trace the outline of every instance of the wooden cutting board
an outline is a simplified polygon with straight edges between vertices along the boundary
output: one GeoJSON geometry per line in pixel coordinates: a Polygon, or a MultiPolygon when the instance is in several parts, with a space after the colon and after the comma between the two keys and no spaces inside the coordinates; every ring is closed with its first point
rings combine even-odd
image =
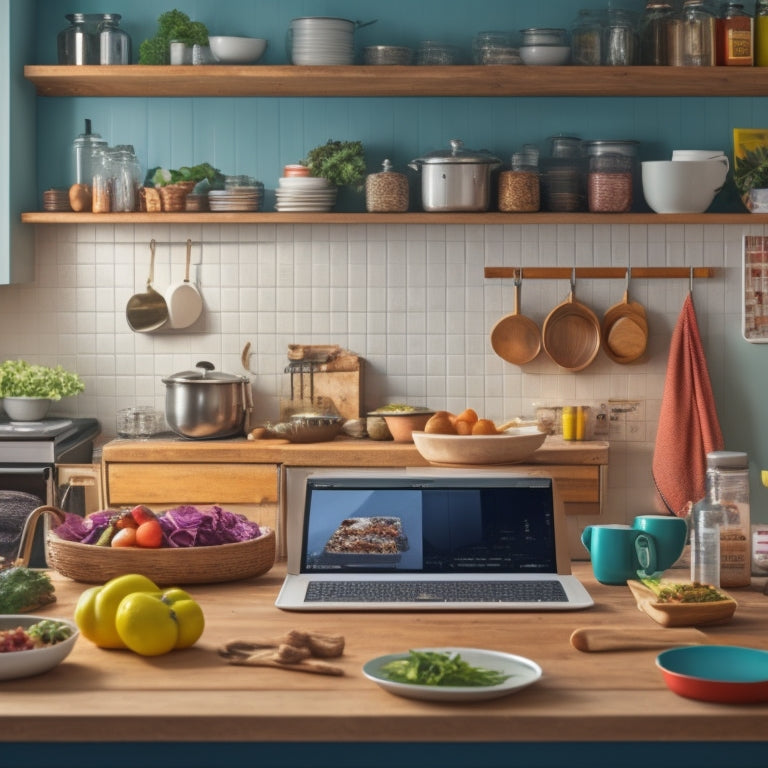
{"type": "Polygon", "coordinates": [[[720,601],[696,603],[667,603],[659,602],[654,592],[639,581],[629,580],[627,583],[637,602],[638,607],[658,623],[666,627],[688,627],[728,623],[732,617],[737,606],[736,601],[721,590],[719,590],[727,599],[720,601]]]}

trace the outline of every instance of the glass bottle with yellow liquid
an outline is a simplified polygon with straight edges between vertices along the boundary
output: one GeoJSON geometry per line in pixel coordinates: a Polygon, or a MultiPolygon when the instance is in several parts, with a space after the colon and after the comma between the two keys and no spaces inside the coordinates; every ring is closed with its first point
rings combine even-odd
{"type": "Polygon", "coordinates": [[[768,66],[768,0],[757,0],[755,13],[754,26],[755,41],[754,48],[754,62],[755,66],[768,66]]]}

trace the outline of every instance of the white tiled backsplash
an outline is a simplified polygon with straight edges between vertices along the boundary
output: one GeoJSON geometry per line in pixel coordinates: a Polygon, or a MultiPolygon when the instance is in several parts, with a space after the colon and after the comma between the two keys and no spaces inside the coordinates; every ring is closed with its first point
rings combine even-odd
{"type": "MultiPolygon", "coordinates": [[[[242,374],[241,352],[250,342],[256,418],[276,418],[288,343],[338,344],[366,358],[366,406],[403,401],[456,411],[469,407],[496,421],[532,414],[534,401],[576,402],[609,407],[610,466],[607,517],[622,521],[653,510],[650,466],[671,333],[690,285],[687,279],[631,280],[630,297],[647,307],[650,329],[648,352],[642,362],[622,367],[601,353],[593,365],[576,374],[560,370],[543,354],[522,369],[502,361],[490,348],[489,333],[496,320],[513,310],[513,281],[484,278],[484,266],[725,266],[717,279],[694,281],[694,300],[703,337],[711,328],[721,344],[726,311],[738,311],[742,235],[763,233],[763,227],[676,225],[239,225],[39,226],[37,232],[35,284],[0,287],[0,357],[63,365],[80,373],[86,381],[86,392],[59,405],[58,414],[98,416],[107,435],[114,435],[116,410],[145,403],[163,408],[163,376],[193,368],[197,361],[210,360],[219,370],[242,374]],[[188,331],[133,334],[125,321],[125,305],[131,294],[145,290],[151,237],[158,241],[155,286],[160,290],[183,277],[186,238],[193,239],[193,273],[206,302],[203,318],[188,331]]],[[[539,323],[569,292],[568,280],[530,280],[522,282],[521,311],[539,323]]],[[[623,298],[624,280],[577,280],[576,296],[599,314],[623,298]]]]}

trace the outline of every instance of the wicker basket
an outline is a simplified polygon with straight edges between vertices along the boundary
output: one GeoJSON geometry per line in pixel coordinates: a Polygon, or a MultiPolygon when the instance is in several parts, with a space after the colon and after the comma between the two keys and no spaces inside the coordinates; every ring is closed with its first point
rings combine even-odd
{"type": "MultiPolygon", "coordinates": [[[[90,583],[103,583],[114,577],[129,573],[142,573],[160,586],[178,586],[182,585],[226,582],[259,576],[269,571],[274,566],[276,547],[274,530],[263,526],[261,536],[250,541],[201,547],[148,549],[103,547],[60,539],[51,529],[46,535],[46,552],[48,565],[63,575],[76,581],[90,583]]],[[[63,520],[63,513],[58,508],[46,506],[38,508],[30,514],[25,529],[30,529],[27,538],[31,541],[37,519],[47,513],[57,520],[63,520]]],[[[26,534],[22,533],[23,542],[26,534]]]]}
{"type": "Polygon", "coordinates": [[[162,210],[168,212],[173,212],[184,211],[186,208],[186,198],[195,186],[195,182],[179,182],[174,184],[170,184],[157,188],[162,202],[162,210]]]}
{"type": "Polygon", "coordinates": [[[158,190],[153,187],[140,187],[140,210],[150,212],[162,212],[162,204],[158,190]]]}

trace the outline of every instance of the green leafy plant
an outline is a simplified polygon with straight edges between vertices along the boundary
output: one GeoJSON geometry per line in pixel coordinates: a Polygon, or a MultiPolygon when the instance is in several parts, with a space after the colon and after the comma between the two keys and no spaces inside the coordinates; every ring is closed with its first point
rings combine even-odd
{"type": "Polygon", "coordinates": [[[363,146],[360,141],[339,141],[329,140],[326,144],[318,146],[309,151],[302,164],[308,167],[312,176],[325,178],[331,183],[337,186],[352,186],[361,192],[366,172],[366,167],[363,146]]]}
{"type": "Polygon", "coordinates": [[[154,65],[166,65],[170,63],[170,41],[182,42],[187,45],[207,45],[209,32],[202,22],[193,22],[188,15],[175,9],[161,14],[158,19],[158,28],[155,36],[140,43],[138,60],[139,64],[154,65]]]}
{"type": "Polygon", "coordinates": [[[211,188],[223,187],[224,176],[221,172],[208,163],[203,163],[195,166],[185,166],[178,169],[169,169],[158,167],[149,169],[145,178],[145,186],[152,186],[159,187],[175,183],[187,181],[201,182],[207,180],[211,188]]]}
{"type": "Polygon", "coordinates": [[[34,365],[22,360],[4,361],[0,366],[0,397],[22,397],[43,398],[53,400],[59,400],[63,397],[70,396],[77,394],[85,389],[85,384],[76,373],[69,372],[59,365],[55,367],[48,367],[40,365],[34,365]]]}
{"type": "Polygon", "coordinates": [[[753,149],[745,149],[743,156],[735,157],[733,174],[736,187],[742,195],[749,194],[750,190],[768,188],[768,146],[761,145],[753,149]]]}

